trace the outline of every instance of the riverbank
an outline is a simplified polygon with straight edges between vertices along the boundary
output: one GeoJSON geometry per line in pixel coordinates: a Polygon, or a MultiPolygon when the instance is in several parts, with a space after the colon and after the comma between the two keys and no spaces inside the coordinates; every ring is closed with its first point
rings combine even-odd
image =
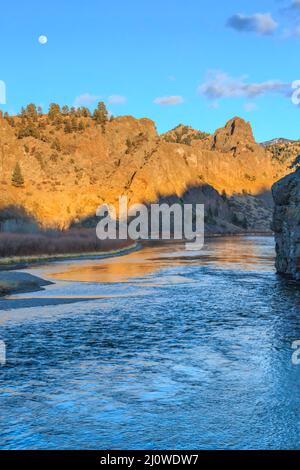
{"type": "Polygon", "coordinates": [[[15,293],[29,292],[38,290],[53,283],[24,272],[20,272],[17,270],[29,268],[30,266],[44,263],[62,261],[102,259],[125,255],[141,248],[137,242],[132,245],[118,249],[102,252],[82,253],[76,254],[76,253],[53,255],[34,256],[20,257],[4,258],[0,260],[0,297],[3,296],[15,293]]]}
{"type": "Polygon", "coordinates": [[[139,243],[136,243],[117,249],[112,250],[95,252],[79,253],[72,253],[60,254],[46,255],[20,256],[8,257],[0,258],[0,272],[5,270],[21,269],[25,269],[33,264],[37,264],[46,262],[82,259],[99,259],[107,257],[117,256],[122,254],[126,254],[131,251],[139,248],[139,243]]]}

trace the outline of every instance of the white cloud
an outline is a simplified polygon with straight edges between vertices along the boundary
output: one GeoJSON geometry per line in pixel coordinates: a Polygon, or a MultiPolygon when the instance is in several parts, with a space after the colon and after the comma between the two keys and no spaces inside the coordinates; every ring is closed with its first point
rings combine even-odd
{"type": "Polygon", "coordinates": [[[255,13],[257,14],[250,15],[236,14],[229,18],[226,25],[240,32],[252,32],[256,33],[260,35],[270,35],[274,33],[278,26],[278,24],[272,17],[271,13],[255,13]]]}
{"type": "Polygon", "coordinates": [[[154,99],[154,103],[159,105],[166,106],[182,104],[184,101],[183,97],[181,96],[167,96],[163,97],[158,97],[154,99]]]}
{"type": "Polygon", "coordinates": [[[287,8],[283,9],[283,12],[287,14],[287,18],[288,26],[285,28],[284,33],[284,37],[287,38],[296,37],[300,37],[300,0],[293,0],[287,8]]]}
{"type": "Polygon", "coordinates": [[[291,38],[299,38],[300,36],[300,25],[295,25],[295,26],[285,29],[284,34],[284,38],[288,39],[291,38]]]}
{"type": "Polygon", "coordinates": [[[300,0],[293,0],[292,3],[292,8],[299,8],[300,10],[300,0]]]}
{"type": "Polygon", "coordinates": [[[291,86],[289,83],[285,83],[281,81],[273,80],[257,83],[247,83],[247,76],[243,76],[239,78],[234,78],[223,72],[217,71],[211,71],[204,82],[198,87],[198,94],[202,95],[215,103],[218,99],[227,98],[233,98],[240,97],[253,98],[273,93],[281,94],[287,96],[290,94],[291,86]]]}
{"type": "Polygon", "coordinates": [[[218,101],[217,100],[213,100],[215,101],[210,102],[209,107],[212,109],[218,109],[220,106],[218,101]]]}
{"type": "Polygon", "coordinates": [[[119,95],[112,95],[107,98],[109,104],[114,105],[123,104],[127,102],[127,98],[125,96],[119,95]]]}
{"type": "Polygon", "coordinates": [[[98,100],[100,99],[100,97],[89,93],[85,93],[75,98],[74,105],[75,107],[92,105],[93,104],[98,100]]]}
{"type": "Polygon", "coordinates": [[[244,109],[247,113],[248,112],[256,111],[258,108],[256,104],[257,103],[249,102],[244,104],[244,109]]]}

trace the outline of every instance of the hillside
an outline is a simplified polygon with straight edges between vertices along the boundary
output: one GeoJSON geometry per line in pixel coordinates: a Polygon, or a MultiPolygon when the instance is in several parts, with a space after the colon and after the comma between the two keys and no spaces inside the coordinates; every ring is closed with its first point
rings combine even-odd
{"type": "Polygon", "coordinates": [[[2,226],[9,218],[13,219],[16,206],[23,210],[43,227],[64,229],[90,216],[94,216],[96,208],[104,202],[117,203],[119,195],[127,195],[130,202],[154,202],[161,198],[167,198],[206,203],[206,220],[208,229],[212,231],[235,231],[241,229],[267,230],[271,219],[270,188],[275,181],[290,172],[289,167],[295,156],[296,150],[285,152],[283,158],[279,158],[273,146],[265,148],[255,142],[250,124],[237,117],[228,122],[224,128],[218,129],[212,136],[185,126],[181,126],[163,135],[158,135],[154,122],[148,119],[136,119],[130,116],[112,118],[92,116],[84,107],[78,110],[61,109],[53,104],[47,116],[38,112],[31,104],[18,117],[0,116],[0,191],[1,195],[0,210],[10,216],[2,216],[2,226]]]}
{"type": "Polygon", "coordinates": [[[300,141],[291,141],[283,139],[278,139],[266,145],[267,150],[272,153],[274,159],[283,164],[288,162],[292,162],[300,153],[300,141]]]}
{"type": "Polygon", "coordinates": [[[282,138],[274,138],[274,139],[260,143],[265,147],[268,147],[279,144],[288,144],[295,143],[296,141],[288,139],[282,138]]]}

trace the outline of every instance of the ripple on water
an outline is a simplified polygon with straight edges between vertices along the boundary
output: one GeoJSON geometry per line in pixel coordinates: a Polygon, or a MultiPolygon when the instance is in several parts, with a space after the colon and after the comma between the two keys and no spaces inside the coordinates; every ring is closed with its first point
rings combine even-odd
{"type": "Polygon", "coordinates": [[[202,253],[186,253],[181,246],[146,247],[143,251],[110,260],[55,264],[32,270],[35,274],[55,279],[57,283],[41,292],[17,296],[1,301],[1,336],[7,344],[7,365],[1,369],[0,411],[1,417],[1,448],[61,448],[183,449],[246,448],[299,448],[300,369],[291,365],[291,343],[300,337],[300,290],[296,284],[278,278],[273,271],[274,251],[272,238],[248,237],[211,240],[202,253]]]}

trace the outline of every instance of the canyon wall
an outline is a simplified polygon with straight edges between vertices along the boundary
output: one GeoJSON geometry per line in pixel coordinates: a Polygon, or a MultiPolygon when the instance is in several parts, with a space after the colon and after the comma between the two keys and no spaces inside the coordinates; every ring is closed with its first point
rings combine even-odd
{"type": "Polygon", "coordinates": [[[14,213],[14,208],[22,209],[42,226],[64,229],[90,216],[94,216],[97,207],[104,203],[117,203],[119,196],[126,195],[130,203],[143,202],[154,202],[162,198],[176,198],[182,201],[206,203],[206,223],[210,231],[233,232],[240,230],[269,230],[272,214],[270,192],[272,184],[287,173],[293,152],[285,158],[280,158],[267,148],[255,142],[250,124],[237,117],[229,121],[226,126],[209,135],[182,125],[163,135],[158,135],[154,122],[146,118],[136,119],[130,116],[117,117],[106,122],[105,126],[97,124],[91,117],[82,117],[76,122],[76,117],[61,117],[51,120],[48,115],[38,115],[30,122],[23,115],[8,119],[0,117],[0,220],[2,211],[14,213]],[[17,164],[22,172],[22,184],[16,184],[13,179],[17,164]]]}
{"type": "Polygon", "coordinates": [[[294,173],[290,174],[279,181],[275,184],[272,189],[275,206],[273,225],[273,229],[275,233],[276,247],[276,266],[278,273],[289,276],[294,279],[300,280],[300,168],[294,173]]]}

